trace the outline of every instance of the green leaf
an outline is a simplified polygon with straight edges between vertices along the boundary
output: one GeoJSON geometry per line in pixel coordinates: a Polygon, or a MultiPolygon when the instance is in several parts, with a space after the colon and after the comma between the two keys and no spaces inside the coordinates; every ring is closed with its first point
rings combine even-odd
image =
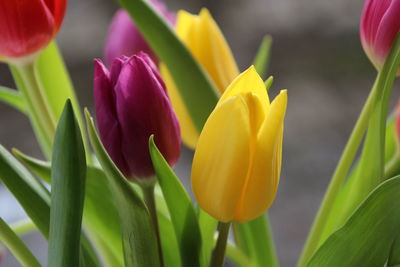
{"type": "MultiPolygon", "coordinates": [[[[86,183],[86,192],[84,204],[84,225],[95,242],[101,252],[100,255],[106,263],[112,266],[123,266],[123,260],[121,234],[119,223],[118,214],[113,200],[104,196],[111,195],[106,176],[102,170],[96,167],[88,166],[86,183]]],[[[50,163],[33,158],[24,154],[14,148],[13,152],[16,157],[36,175],[44,181],[49,184],[51,180],[50,163]]]]}
{"type": "MultiPolygon", "coordinates": [[[[51,42],[47,48],[43,50],[35,64],[35,67],[38,79],[40,82],[53,113],[54,117],[58,120],[60,117],[64,108],[65,103],[69,98],[71,101],[75,112],[80,110],[75,94],[71,80],[62,57],[57,46],[56,42],[51,42]]],[[[78,115],[76,119],[79,119],[78,115]]]]}
{"type": "Polygon", "coordinates": [[[34,132],[37,140],[41,147],[42,151],[47,158],[49,158],[51,154],[52,138],[48,138],[41,122],[40,123],[39,118],[43,118],[35,114],[38,113],[34,109],[33,99],[28,96],[30,91],[28,86],[23,78],[24,76],[22,73],[21,69],[13,65],[9,65],[9,68],[12,75],[15,83],[20,93],[21,99],[23,99],[24,104],[27,110],[26,114],[29,118],[34,132]]]}
{"type": "Polygon", "coordinates": [[[200,132],[205,122],[217,103],[218,99],[218,95],[215,86],[204,70],[199,65],[185,46],[175,34],[173,30],[157,13],[146,0],[119,0],[122,7],[127,10],[130,15],[134,20],[136,25],[142,33],[152,48],[166,65],[172,76],[176,84],[185,105],[198,131],[200,132]]]}
{"type": "Polygon", "coordinates": [[[400,265],[400,235],[398,235],[392,245],[392,246],[388,261],[387,266],[396,266],[400,265]]]}
{"type": "Polygon", "coordinates": [[[266,81],[265,79],[264,85],[265,83],[266,90],[269,91],[269,90],[272,85],[274,80],[273,76],[270,76],[266,81]]]}
{"type": "Polygon", "coordinates": [[[20,263],[24,267],[40,267],[41,265],[35,257],[13,230],[0,218],[0,242],[6,245],[8,248],[20,263]]]}
{"type": "Polygon", "coordinates": [[[71,101],[75,114],[77,120],[80,127],[83,140],[86,150],[86,156],[89,163],[90,161],[90,155],[84,126],[80,107],[67,69],[62,56],[55,41],[54,41],[49,44],[47,48],[43,50],[35,63],[36,74],[45,94],[54,116],[57,120],[61,115],[65,103],[68,99],[71,101]]]}
{"type": "Polygon", "coordinates": [[[234,245],[228,242],[226,249],[226,257],[228,258],[238,266],[254,266],[251,264],[253,264],[250,260],[243,252],[243,251],[238,248],[234,245]]]}
{"type": "Polygon", "coordinates": [[[46,237],[48,236],[49,217],[49,210],[50,196],[47,190],[20,164],[4,147],[0,145],[0,179],[9,190],[38,228],[42,234],[46,237]]]}
{"type": "Polygon", "coordinates": [[[158,216],[159,227],[161,235],[161,241],[164,263],[165,266],[171,266],[178,267],[182,266],[179,247],[174,228],[172,223],[169,217],[162,213],[158,212],[157,218],[158,216]]]}
{"type": "Polygon", "coordinates": [[[321,267],[319,266],[330,267],[363,266],[368,267],[383,266],[388,259],[393,243],[400,232],[400,198],[398,197],[400,190],[400,175],[383,183],[373,191],[348,220],[345,225],[331,235],[317,251],[311,259],[307,266],[312,267],[321,267]]]}
{"type": "Polygon", "coordinates": [[[48,258],[49,266],[67,267],[74,266],[79,266],[80,258],[80,242],[83,208],[85,192],[86,166],[85,153],[82,138],[78,124],[75,118],[71,103],[68,99],[58,124],[56,131],[52,156],[51,181],[52,195],[51,193],[50,226],[48,258]]]}
{"type": "Polygon", "coordinates": [[[84,211],[84,225],[91,236],[95,236],[103,244],[100,255],[109,265],[114,267],[123,266],[123,253],[120,223],[117,209],[112,198],[112,194],[105,173],[101,169],[94,167],[89,167],[87,173],[86,193],[84,211]],[[103,253],[107,253],[108,255],[103,255],[103,253]]]}
{"type": "Polygon", "coordinates": [[[29,156],[14,148],[12,152],[16,158],[20,161],[31,171],[38,177],[48,184],[52,183],[51,182],[51,163],[49,162],[43,161],[29,156]]]}
{"type": "Polygon", "coordinates": [[[38,230],[36,226],[32,221],[31,219],[27,218],[26,218],[19,221],[12,223],[11,226],[12,230],[19,236],[22,236],[33,232],[38,230]]]}
{"type": "Polygon", "coordinates": [[[10,106],[23,113],[26,113],[27,111],[25,104],[19,92],[15,90],[0,86],[0,101],[10,106]]]}
{"type": "Polygon", "coordinates": [[[278,266],[278,262],[275,248],[273,240],[268,217],[263,215],[256,219],[252,221],[245,223],[235,223],[234,226],[235,239],[238,247],[247,255],[252,264],[247,266],[260,267],[266,266],[273,267],[278,266]]]}
{"type": "MultiPolygon", "coordinates": [[[[50,194],[46,188],[29,173],[24,166],[7,151],[4,147],[0,145],[0,179],[12,194],[35,224],[44,237],[48,239],[49,233],[50,209],[50,194]]],[[[98,266],[97,262],[97,258],[88,242],[83,243],[83,250],[82,252],[86,261],[87,267],[92,266],[98,266]]],[[[87,238],[83,235],[82,240],[87,238]]]]}
{"type": "Polygon", "coordinates": [[[269,61],[270,57],[270,53],[272,44],[272,38],[270,35],[266,35],[263,39],[261,44],[255,57],[253,61],[253,65],[254,65],[257,71],[262,78],[266,76],[269,61]]]}
{"type": "Polygon", "coordinates": [[[385,146],[385,161],[386,163],[395,155],[397,148],[395,132],[395,123],[396,113],[394,110],[391,115],[389,117],[387,121],[386,131],[385,146]]]}
{"type": "Polygon", "coordinates": [[[99,161],[105,172],[118,209],[120,220],[123,239],[123,244],[125,263],[126,267],[145,267],[152,266],[156,267],[160,265],[158,253],[155,233],[152,227],[152,222],[146,206],[142,200],[112,161],[105,150],[95,129],[94,123],[88,111],[86,109],[86,119],[88,127],[89,136],[92,146],[99,161]]]}
{"type": "Polygon", "coordinates": [[[201,239],[201,235],[196,213],[189,196],[183,186],[159,151],[154,142],[154,137],[151,135],[149,142],[150,153],[154,168],[170,213],[171,219],[175,229],[175,233],[179,244],[183,266],[191,266],[193,267],[200,266],[201,239]]]}
{"type": "Polygon", "coordinates": [[[374,105],[374,108],[371,115],[363,148],[359,162],[354,174],[346,184],[346,199],[341,207],[339,218],[335,218],[340,226],[373,189],[381,183],[384,179],[385,153],[388,104],[391,94],[393,84],[400,62],[400,38],[397,39],[385,63],[383,68],[378,75],[378,80],[376,85],[379,93],[374,105]]]}
{"type": "Polygon", "coordinates": [[[377,78],[354,128],[352,133],[336,168],[312,227],[299,261],[299,266],[303,266],[324,240],[325,235],[328,235],[345,221],[347,217],[353,210],[374,188],[383,178],[383,166],[385,154],[385,130],[388,105],[394,80],[400,63],[400,33],[396,39],[390,52],[382,68],[379,72],[377,78]],[[335,209],[335,204],[340,197],[346,177],[348,177],[349,171],[354,164],[354,159],[356,155],[367,127],[368,127],[368,132],[362,155],[361,164],[356,170],[356,175],[346,182],[345,187],[352,186],[350,190],[352,193],[346,201],[346,207],[339,206],[340,210],[335,209]],[[363,173],[363,167],[368,168],[369,172],[363,173]],[[338,215],[331,213],[336,211],[343,213],[338,215]],[[335,225],[332,229],[328,229],[331,225],[335,225]]]}
{"type": "Polygon", "coordinates": [[[215,245],[215,241],[214,238],[217,227],[218,221],[206,212],[200,208],[199,209],[198,214],[198,218],[202,239],[202,249],[203,259],[202,266],[204,267],[208,266],[209,263],[211,259],[211,253],[215,245]]]}

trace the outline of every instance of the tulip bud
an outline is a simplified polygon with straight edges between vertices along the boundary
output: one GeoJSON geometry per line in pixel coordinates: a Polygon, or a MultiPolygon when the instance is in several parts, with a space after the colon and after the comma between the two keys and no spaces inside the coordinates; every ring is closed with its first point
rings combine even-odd
{"type": "MultiPolygon", "coordinates": [[[[202,9],[199,15],[193,15],[183,11],[178,11],[176,26],[176,32],[178,36],[199,63],[204,69],[215,84],[221,94],[223,93],[230,83],[240,74],[230,48],[218,26],[207,9],[202,9]]],[[[160,67],[160,71],[166,83],[171,100],[181,125],[183,142],[190,147],[194,148],[198,140],[199,134],[189,114],[177,88],[176,87],[166,67],[162,64],[160,67]]]]}
{"type": "MultiPolygon", "coordinates": [[[[107,65],[111,64],[115,58],[122,56],[131,56],[143,51],[149,55],[154,62],[158,63],[158,58],[142,35],[130,16],[125,10],[121,9],[117,11],[112,20],[108,33],[105,46],[104,58],[107,65]]],[[[175,14],[168,11],[164,3],[157,0],[150,0],[150,2],[163,18],[172,25],[175,23],[175,14]]]]}
{"type": "Polygon", "coordinates": [[[243,222],[249,221],[263,214],[271,205],[276,195],[280,177],[283,131],[283,124],[287,102],[287,93],[284,89],[271,104],[264,84],[253,66],[236,78],[223,94],[216,107],[208,119],[200,135],[193,160],[192,173],[192,185],[195,196],[201,208],[223,223],[232,221],[243,222]]]}
{"type": "Polygon", "coordinates": [[[148,145],[149,137],[154,134],[155,143],[170,166],[174,166],[180,156],[180,131],[178,122],[165,89],[165,85],[151,59],[144,53],[130,57],[122,57],[115,59],[110,72],[106,68],[100,60],[95,60],[94,99],[95,97],[96,114],[100,137],[107,151],[114,162],[128,179],[147,178],[154,176],[154,171],[149,153],[148,145]]]}
{"type": "MultiPolygon", "coordinates": [[[[366,0],[364,6],[361,17],[360,28],[360,34],[363,47],[367,55],[377,69],[381,69],[386,58],[390,50],[396,36],[400,31],[400,0],[366,0]]],[[[400,74],[400,70],[399,68],[398,74],[400,74]]]]}
{"type": "Polygon", "coordinates": [[[11,59],[26,57],[36,53],[45,47],[52,40],[59,29],[63,19],[66,7],[66,0],[21,0],[17,1],[13,0],[5,0],[0,2],[0,57],[11,59]]]}

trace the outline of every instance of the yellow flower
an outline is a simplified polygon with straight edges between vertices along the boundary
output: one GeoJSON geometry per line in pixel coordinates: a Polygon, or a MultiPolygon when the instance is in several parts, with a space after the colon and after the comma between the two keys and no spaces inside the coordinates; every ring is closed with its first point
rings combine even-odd
{"type": "MultiPolygon", "coordinates": [[[[202,9],[199,15],[193,15],[184,11],[179,11],[177,16],[176,29],[176,33],[181,40],[187,47],[194,57],[205,70],[217,87],[220,93],[224,92],[225,88],[238,76],[239,72],[231,51],[223,35],[218,26],[211,16],[207,9],[202,9]]],[[[180,123],[182,134],[182,138],[184,143],[191,148],[195,147],[199,136],[199,132],[195,127],[193,122],[179,93],[165,65],[161,63],[160,68],[161,74],[165,81],[171,101],[175,110],[180,123]]]]}
{"type": "Polygon", "coordinates": [[[276,195],[279,182],[282,152],[283,124],[287,102],[287,91],[283,89],[271,104],[263,81],[252,66],[233,81],[222,96],[213,112],[208,119],[201,133],[195,152],[192,169],[192,185],[194,193],[199,204],[205,211],[220,221],[225,222],[233,221],[242,222],[249,221],[263,214],[271,205],[276,195]]]}

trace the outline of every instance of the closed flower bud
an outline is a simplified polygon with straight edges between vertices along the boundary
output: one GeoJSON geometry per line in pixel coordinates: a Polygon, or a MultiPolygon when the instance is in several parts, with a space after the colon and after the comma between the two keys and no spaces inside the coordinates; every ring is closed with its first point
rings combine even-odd
{"type": "MultiPolygon", "coordinates": [[[[142,35],[130,16],[125,10],[121,9],[116,12],[113,18],[109,29],[107,39],[106,38],[104,57],[106,65],[111,65],[114,59],[121,56],[131,56],[139,53],[140,52],[144,52],[148,54],[154,62],[158,63],[158,58],[142,35]]],[[[175,14],[168,11],[164,3],[159,0],[150,0],[150,2],[162,17],[163,16],[171,25],[175,23],[175,14]]]]}
{"type": "Polygon", "coordinates": [[[95,61],[94,93],[97,121],[102,142],[113,161],[128,179],[147,178],[154,176],[154,171],[149,153],[148,145],[149,137],[154,134],[155,142],[170,166],[174,166],[179,157],[181,144],[179,125],[166,91],[164,83],[151,59],[146,54],[142,53],[131,57],[122,57],[115,59],[110,72],[106,68],[99,59],[95,61]]]}
{"type": "MultiPolygon", "coordinates": [[[[400,31],[400,0],[366,0],[364,6],[361,17],[360,30],[360,34],[363,47],[367,55],[377,69],[381,69],[386,58],[390,50],[396,36],[400,31]]],[[[400,70],[399,68],[398,74],[400,74],[400,70]]]]}
{"type": "Polygon", "coordinates": [[[8,59],[12,59],[26,57],[36,53],[47,45],[55,36],[59,29],[63,19],[66,7],[66,0],[4,0],[0,2],[0,57],[8,59]]]}
{"type": "Polygon", "coordinates": [[[249,221],[263,214],[271,205],[276,195],[280,177],[283,131],[283,124],[287,102],[287,93],[284,89],[271,104],[264,84],[253,66],[236,78],[223,94],[216,107],[208,119],[201,133],[195,152],[192,169],[192,185],[195,196],[201,208],[217,219],[222,222],[244,222],[249,221]]]}
{"type": "MultiPolygon", "coordinates": [[[[227,87],[238,75],[239,71],[231,51],[221,31],[207,9],[202,9],[199,15],[193,15],[183,11],[178,11],[176,26],[176,32],[178,36],[195,58],[204,69],[215,84],[221,95],[227,87]]],[[[175,85],[165,65],[160,65],[160,71],[166,83],[169,94],[181,125],[183,142],[190,147],[194,148],[197,142],[199,135],[198,129],[197,131],[178,90],[175,85]]]]}

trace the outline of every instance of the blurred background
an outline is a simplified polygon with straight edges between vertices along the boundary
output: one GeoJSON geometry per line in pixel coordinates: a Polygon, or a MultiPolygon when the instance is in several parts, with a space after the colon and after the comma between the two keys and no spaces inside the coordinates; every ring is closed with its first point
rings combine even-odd
{"type": "MultiPolygon", "coordinates": [[[[269,73],[276,79],[271,91],[274,96],[281,89],[287,88],[289,93],[289,104],[286,122],[282,173],[278,196],[270,211],[270,216],[281,266],[285,267],[294,266],[329,180],[353,125],[364,102],[375,77],[375,71],[362,50],[358,34],[359,18],[363,4],[362,0],[339,0],[331,1],[297,0],[165,0],[171,11],[183,9],[196,13],[204,6],[209,9],[224,33],[242,70],[249,66],[264,35],[271,34],[274,38],[269,73]]],[[[81,105],[93,109],[92,86],[93,58],[102,57],[103,44],[110,20],[118,7],[115,0],[69,0],[68,12],[58,39],[78,95],[81,105]]],[[[27,154],[42,157],[27,119],[16,111],[0,103],[0,143],[10,149],[15,146],[27,154]]],[[[15,222],[25,217],[24,213],[5,188],[0,186],[0,216],[8,222],[15,222]]],[[[47,251],[46,244],[39,234],[30,234],[24,239],[44,263],[47,251]]],[[[185,150],[177,169],[178,175],[188,183],[192,152],[185,150]]],[[[13,86],[7,66],[0,65],[0,85],[13,86]]],[[[8,267],[19,266],[11,255],[7,254],[1,266],[8,267]]],[[[392,105],[397,102],[398,90],[394,89],[395,95],[392,105]]]]}

